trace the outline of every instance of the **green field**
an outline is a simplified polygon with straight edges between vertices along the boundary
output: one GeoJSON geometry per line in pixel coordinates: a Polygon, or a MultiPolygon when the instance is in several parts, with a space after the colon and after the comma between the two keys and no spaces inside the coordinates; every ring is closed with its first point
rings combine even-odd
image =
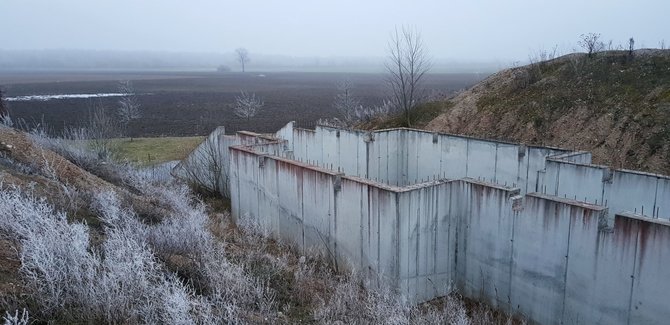
{"type": "Polygon", "coordinates": [[[120,159],[125,160],[143,165],[150,165],[175,160],[180,160],[184,158],[197,146],[206,138],[199,135],[195,137],[167,137],[145,138],[129,138],[115,139],[114,144],[117,150],[120,159]]]}

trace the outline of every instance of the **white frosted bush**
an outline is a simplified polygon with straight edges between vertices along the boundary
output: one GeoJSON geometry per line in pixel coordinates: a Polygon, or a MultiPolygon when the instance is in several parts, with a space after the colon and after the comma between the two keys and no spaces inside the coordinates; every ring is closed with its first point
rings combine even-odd
{"type": "Polygon", "coordinates": [[[50,137],[41,129],[36,129],[31,132],[30,135],[33,141],[40,146],[54,151],[75,164],[81,167],[89,169],[101,162],[99,156],[86,145],[87,137],[84,130],[77,131],[70,131],[67,136],[61,137],[50,137]]]}
{"type": "Polygon", "coordinates": [[[157,323],[188,324],[197,323],[191,313],[192,307],[196,302],[191,291],[174,276],[164,271],[141,236],[143,230],[133,221],[132,214],[120,208],[112,194],[99,194],[97,199],[106,202],[103,219],[109,225],[106,229],[106,237],[100,248],[90,247],[87,225],[79,223],[68,223],[65,214],[57,212],[45,202],[23,194],[18,190],[0,191],[0,230],[6,235],[18,241],[21,247],[20,257],[22,265],[20,271],[33,298],[39,306],[41,315],[72,321],[104,321],[108,323],[157,323]]]}
{"type": "Polygon", "coordinates": [[[443,298],[443,308],[439,309],[433,307],[426,310],[420,310],[418,306],[410,304],[405,298],[383,282],[378,287],[368,284],[364,286],[363,281],[355,272],[350,275],[337,280],[333,279],[331,283],[334,292],[326,299],[321,298],[319,304],[314,311],[314,318],[323,323],[392,324],[438,324],[467,325],[471,323],[466,311],[465,307],[461,301],[451,296],[443,298]]]}
{"type": "Polygon", "coordinates": [[[20,271],[30,286],[34,290],[36,298],[41,304],[44,311],[48,312],[58,307],[63,302],[68,302],[71,298],[67,285],[79,282],[86,283],[88,276],[94,272],[97,256],[88,252],[89,235],[87,227],[79,223],[68,224],[65,213],[56,212],[43,200],[39,200],[32,197],[24,197],[19,190],[0,191],[0,229],[9,236],[19,241],[22,247],[20,258],[22,263],[20,271]]]}
{"type": "MultiPolygon", "coordinates": [[[[274,295],[265,283],[249,276],[241,266],[229,262],[225,256],[223,244],[217,241],[207,227],[209,219],[201,202],[187,203],[191,200],[190,193],[179,187],[172,189],[153,187],[152,192],[161,194],[152,198],[172,207],[173,213],[154,225],[146,225],[139,222],[132,212],[123,208],[113,192],[104,192],[96,195],[96,206],[104,222],[112,229],[116,229],[136,238],[145,238],[148,245],[158,256],[167,259],[174,255],[185,256],[195,263],[192,271],[198,286],[207,296],[212,312],[229,322],[235,322],[244,311],[268,314],[274,305],[274,295]]],[[[205,308],[201,302],[201,311],[205,308]]]]}
{"type": "Polygon", "coordinates": [[[6,314],[3,318],[3,324],[6,325],[28,325],[29,323],[29,314],[27,310],[23,308],[21,315],[19,315],[19,311],[17,309],[13,315],[8,312],[6,312],[6,314]]]}

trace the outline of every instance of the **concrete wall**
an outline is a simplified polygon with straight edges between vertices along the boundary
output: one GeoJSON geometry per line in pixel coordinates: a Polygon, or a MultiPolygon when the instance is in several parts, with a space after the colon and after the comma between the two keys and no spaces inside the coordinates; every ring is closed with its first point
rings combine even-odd
{"type": "Polygon", "coordinates": [[[218,127],[197,147],[182,161],[175,166],[172,170],[173,175],[191,182],[197,183],[214,190],[220,190],[221,194],[227,196],[230,190],[227,171],[229,163],[228,150],[229,146],[242,144],[242,139],[234,136],[226,136],[224,127],[218,127]]]}
{"type": "Polygon", "coordinates": [[[447,294],[452,289],[451,282],[454,278],[455,260],[455,245],[457,218],[460,211],[451,209],[460,198],[458,189],[462,182],[458,181],[437,181],[432,184],[425,184],[417,186],[398,192],[397,220],[398,246],[398,270],[397,277],[399,290],[415,301],[424,301],[447,294]]]}
{"type": "Polygon", "coordinates": [[[233,216],[237,218],[247,215],[257,220],[276,236],[306,251],[317,251],[330,258],[335,264],[343,269],[351,267],[377,275],[391,276],[397,272],[397,256],[393,229],[397,229],[395,217],[397,194],[392,190],[327,170],[279,157],[261,155],[244,147],[231,147],[231,201],[233,216]]]}
{"type": "Polygon", "coordinates": [[[483,301],[512,313],[519,313],[539,324],[626,324],[630,318],[631,323],[662,324],[669,317],[668,282],[670,271],[664,264],[670,256],[665,248],[670,242],[670,223],[629,214],[610,217],[605,207],[541,194],[519,195],[519,190],[473,180],[441,181],[402,188],[380,184],[281,158],[261,155],[245,147],[232,147],[231,164],[233,187],[232,204],[235,217],[246,214],[266,225],[275,235],[305,250],[316,250],[331,258],[340,268],[352,267],[377,280],[382,279],[396,286],[413,301],[424,301],[446,294],[453,286],[465,296],[483,301]]]}
{"type": "Polygon", "coordinates": [[[225,135],[225,127],[218,127],[197,147],[182,161],[177,164],[171,171],[174,176],[206,187],[213,190],[218,190],[225,198],[230,196],[230,154],[229,147],[241,145],[250,148],[257,152],[283,157],[289,154],[287,140],[280,139],[251,132],[241,131],[233,135],[225,135]]]}
{"type": "Polygon", "coordinates": [[[670,177],[666,176],[635,171],[611,169],[605,166],[577,163],[552,157],[547,159],[546,170],[543,174],[540,186],[540,192],[560,197],[570,198],[586,202],[607,206],[612,213],[633,212],[653,218],[670,219],[670,177]]]}
{"type": "Polygon", "coordinates": [[[458,290],[466,296],[484,301],[512,313],[519,313],[538,324],[664,324],[670,317],[669,282],[664,280],[670,275],[670,270],[664,266],[670,257],[667,247],[670,242],[670,223],[630,214],[616,215],[612,220],[604,207],[538,194],[528,194],[518,209],[513,208],[514,201],[522,198],[509,191],[472,183],[466,191],[470,197],[459,225],[456,282],[458,290]]]}
{"type": "Polygon", "coordinates": [[[288,123],[278,131],[274,134],[276,138],[286,140],[286,150],[292,150],[293,146],[293,132],[295,122],[292,121],[288,123]]]}
{"type": "Polygon", "coordinates": [[[403,188],[383,184],[356,177],[335,173],[329,170],[282,158],[263,155],[243,146],[231,147],[231,197],[232,213],[235,218],[246,216],[253,218],[270,230],[272,234],[306,251],[317,251],[328,257],[341,269],[354,268],[368,275],[373,282],[381,279],[399,288],[417,302],[448,294],[453,276],[455,256],[454,244],[458,209],[453,210],[451,201],[460,202],[460,192],[450,187],[462,188],[463,181],[442,181],[403,188]]]}
{"type": "Polygon", "coordinates": [[[523,210],[515,220],[511,306],[534,306],[521,312],[542,324],[662,324],[667,322],[670,304],[668,300],[668,281],[661,280],[670,276],[670,270],[663,266],[670,256],[667,247],[670,228],[667,222],[651,220],[628,214],[618,215],[607,223],[603,208],[570,201],[562,201],[543,195],[528,195],[523,210]]]}
{"type": "Polygon", "coordinates": [[[609,207],[614,212],[632,211],[654,218],[670,219],[670,178],[666,176],[610,168],[591,164],[592,154],[583,151],[571,152],[563,149],[531,146],[416,130],[406,129],[381,130],[370,133],[322,127],[313,130],[294,129],[293,136],[297,160],[342,171],[349,175],[358,176],[389,184],[401,186],[421,183],[437,179],[458,179],[467,177],[492,183],[520,188],[521,193],[539,192],[609,207]]]}
{"type": "Polygon", "coordinates": [[[407,129],[397,129],[376,131],[372,133],[321,127],[311,130],[294,128],[290,122],[276,134],[284,139],[261,136],[250,132],[239,132],[233,136],[226,136],[223,128],[216,129],[176,170],[182,169],[181,175],[197,176],[204,181],[216,179],[225,196],[229,193],[227,175],[218,178],[205,176],[209,173],[208,168],[196,167],[199,160],[207,160],[210,150],[222,163],[224,170],[228,170],[228,147],[236,145],[255,146],[257,151],[298,160],[313,165],[391,185],[404,186],[439,179],[458,179],[467,177],[492,183],[520,188],[522,194],[536,192],[607,206],[615,213],[627,211],[638,213],[654,218],[670,219],[670,177],[627,170],[614,170],[605,166],[591,165],[591,154],[587,152],[570,152],[554,148],[536,147],[407,129]],[[182,173],[186,166],[190,173],[182,173]]]}
{"type": "Polygon", "coordinates": [[[455,281],[458,291],[468,297],[478,299],[491,305],[509,311],[509,298],[511,289],[510,278],[511,269],[514,262],[511,255],[512,249],[513,215],[510,200],[519,192],[515,190],[495,187],[481,183],[471,183],[466,188],[461,203],[457,234],[457,260],[455,281]]]}
{"type": "Polygon", "coordinates": [[[534,324],[664,324],[670,317],[670,269],[665,264],[670,258],[670,222],[666,219],[670,214],[670,177],[592,165],[590,153],[520,145],[403,129],[385,130],[371,133],[322,128],[315,131],[296,129],[289,125],[278,133],[288,141],[242,132],[232,136],[217,135],[213,140],[226,147],[230,170],[230,193],[233,217],[246,215],[259,221],[274,235],[306,251],[315,250],[328,257],[340,269],[353,268],[368,276],[373,282],[382,280],[396,287],[412,301],[420,302],[444,295],[454,288],[467,297],[483,301],[512,313],[522,314],[534,324]]]}
{"type": "MultiPolygon", "coordinates": [[[[393,185],[403,186],[425,182],[437,179],[456,179],[468,177],[503,185],[519,186],[523,193],[536,190],[538,171],[544,169],[546,156],[566,153],[566,150],[540,147],[528,147],[523,145],[408,129],[396,129],[367,132],[317,126],[315,130],[295,129],[291,136],[295,158],[300,161],[341,171],[347,174],[366,178],[393,185]]],[[[587,159],[578,160],[590,162],[590,153],[587,159]]],[[[278,134],[288,132],[285,127],[278,134]]]]}

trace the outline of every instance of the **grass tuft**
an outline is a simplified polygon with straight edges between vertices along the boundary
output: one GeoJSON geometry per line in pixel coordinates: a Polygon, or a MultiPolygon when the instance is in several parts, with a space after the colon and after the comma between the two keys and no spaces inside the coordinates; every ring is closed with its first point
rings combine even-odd
{"type": "Polygon", "coordinates": [[[145,166],[155,164],[171,161],[184,159],[191,151],[205,139],[205,137],[195,136],[197,137],[171,137],[149,138],[129,138],[115,139],[114,141],[118,148],[118,152],[119,158],[145,166]]]}

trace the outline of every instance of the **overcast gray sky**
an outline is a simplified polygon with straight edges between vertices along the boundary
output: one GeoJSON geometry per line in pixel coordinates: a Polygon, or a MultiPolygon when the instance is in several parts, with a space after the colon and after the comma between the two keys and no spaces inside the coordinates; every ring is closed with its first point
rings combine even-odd
{"type": "Polygon", "coordinates": [[[200,0],[0,0],[0,29],[3,33],[0,49],[66,49],[145,50],[203,52],[229,52],[238,47],[247,47],[251,53],[280,54],[295,56],[354,56],[375,57],[384,56],[389,33],[397,25],[410,25],[420,30],[431,56],[438,59],[481,60],[526,59],[529,52],[558,45],[564,53],[574,48],[581,33],[600,32],[605,40],[613,39],[615,44],[624,44],[630,36],[635,37],[637,46],[657,47],[662,38],[670,44],[670,0],[556,0],[548,1],[514,0],[404,1],[382,0],[290,0],[272,1],[250,0],[228,1],[200,0]]]}

